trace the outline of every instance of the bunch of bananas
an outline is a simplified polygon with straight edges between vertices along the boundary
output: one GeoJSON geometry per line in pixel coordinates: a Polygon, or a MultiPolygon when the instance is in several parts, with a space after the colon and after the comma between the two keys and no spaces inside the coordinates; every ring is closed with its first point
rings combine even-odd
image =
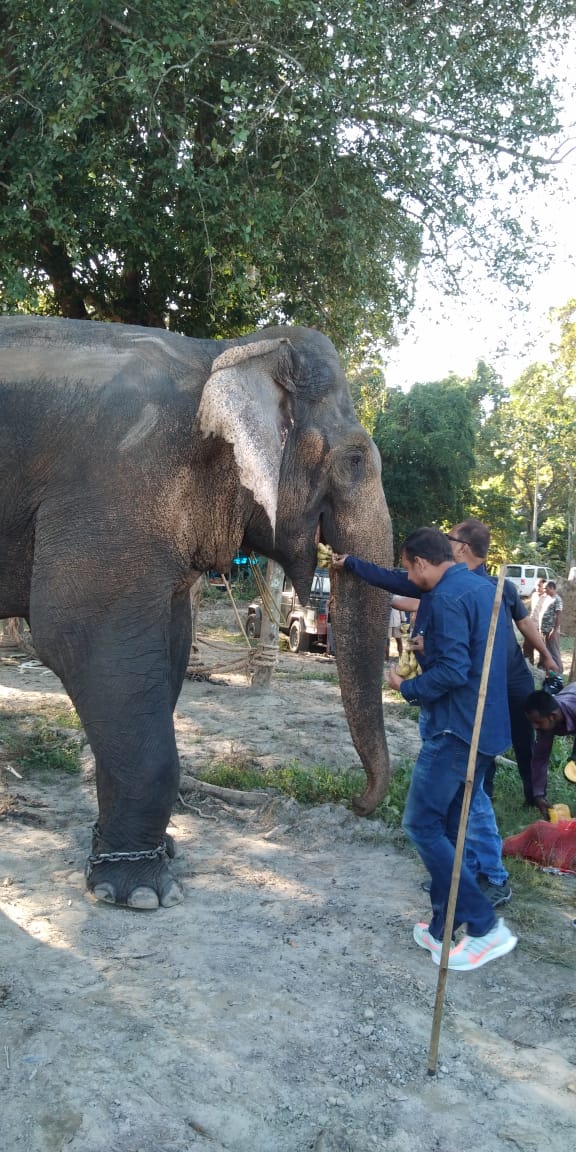
{"type": "Polygon", "coordinates": [[[420,673],[420,668],[414,652],[409,646],[410,638],[409,626],[405,624],[401,626],[402,646],[402,652],[398,662],[396,670],[398,675],[403,679],[412,679],[420,673]]]}
{"type": "Polygon", "coordinates": [[[319,543],[317,547],[317,567],[328,569],[332,566],[333,551],[330,546],[319,543]]]}
{"type": "Polygon", "coordinates": [[[403,647],[403,650],[398,662],[396,671],[399,676],[404,679],[411,679],[418,675],[420,670],[415,654],[412,650],[403,647]]]}

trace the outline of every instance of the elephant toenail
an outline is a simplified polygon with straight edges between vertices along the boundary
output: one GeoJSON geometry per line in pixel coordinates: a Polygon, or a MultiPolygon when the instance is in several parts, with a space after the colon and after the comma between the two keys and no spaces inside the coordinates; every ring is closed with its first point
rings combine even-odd
{"type": "Polygon", "coordinates": [[[115,890],[111,884],[107,883],[102,883],[95,886],[93,890],[93,894],[96,899],[100,901],[114,904],[116,901],[116,895],[115,890]]]}
{"type": "Polygon", "coordinates": [[[182,902],[184,898],[183,892],[180,886],[174,880],[162,893],[161,898],[161,903],[163,907],[172,907],[182,902]]]}
{"type": "Polygon", "coordinates": [[[142,886],[133,890],[127,900],[127,906],[135,909],[144,910],[153,910],[158,908],[160,902],[156,893],[153,889],[142,886]]]}

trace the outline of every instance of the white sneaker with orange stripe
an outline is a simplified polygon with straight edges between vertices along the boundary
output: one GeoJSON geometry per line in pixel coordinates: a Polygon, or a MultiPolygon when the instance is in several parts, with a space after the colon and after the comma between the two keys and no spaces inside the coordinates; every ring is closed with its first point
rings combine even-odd
{"type": "MultiPolygon", "coordinates": [[[[499,919],[494,929],[482,936],[474,936],[466,935],[450,950],[448,964],[449,970],[462,971],[469,971],[477,969],[490,962],[512,951],[517,943],[517,939],[506,925],[503,919],[499,919]]],[[[440,953],[432,952],[432,959],[438,966],[440,963],[440,953]]]]}
{"type": "Polygon", "coordinates": [[[413,932],[413,938],[418,945],[431,953],[440,955],[442,948],[442,941],[436,940],[430,933],[428,925],[424,921],[414,925],[413,932]]]}

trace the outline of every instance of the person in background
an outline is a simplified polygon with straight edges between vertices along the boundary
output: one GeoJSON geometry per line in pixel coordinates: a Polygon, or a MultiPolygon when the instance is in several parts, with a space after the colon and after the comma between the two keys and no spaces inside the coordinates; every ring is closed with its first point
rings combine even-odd
{"type": "Polygon", "coordinates": [[[540,810],[544,818],[548,819],[549,803],[547,799],[548,768],[555,735],[573,735],[576,731],[576,683],[571,683],[554,695],[544,690],[532,692],[525,701],[525,709],[528,721],[536,732],[536,737],[532,760],[532,776],[536,805],[540,810]]]}
{"type": "Polygon", "coordinates": [[[563,610],[563,602],[557,591],[557,586],[555,580],[549,580],[545,587],[545,597],[541,609],[539,627],[548,652],[554,661],[556,666],[555,670],[561,674],[563,670],[562,659],[559,642],[560,634],[560,622],[563,610]]]}
{"type": "Polygon", "coordinates": [[[395,639],[397,651],[397,658],[401,657],[403,648],[402,641],[402,633],[401,629],[402,623],[402,615],[399,609],[392,603],[389,620],[388,632],[385,656],[386,661],[390,661],[390,644],[391,638],[395,639]]]}
{"type": "MultiPolygon", "coordinates": [[[[413,940],[439,964],[454,857],[483,664],[494,599],[494,588],[486,581],[479,582],[464,565],[454,562],[448,539],[438,529],[425,527],[412,532],[402,546],[401,557],[411,583],[428,594],[424,649],[426,661],[420,675],[404,681],[393,670],[388,673],[389,686],[399,691],[407,702],[421,705],[424,711],[423,743],[412,774],[402,825],[430,874],[431,923],[414,925],[413,940]]],[[[466,934],[449,951],[448,968],[459,971],[472,971],[510,952],[518,942],[502,919],[497,920],[493,907],[463,859],[456,903],[454,930],[466,923],[466,934]]],[[[473,781],[473,796],[481,788],[484,774],[493,756],[509,747],[510,732],[507,708],[501,706],[506,690],[506,619],[501,607],[495,633],[473,781]]]]}
{"type": "Polygon", "coordinates": [[[538,578],[535,588],[531,594],[529,604],[529,613],[539,626],[540,611],[539,608],[541,602],[545,594],[546,582],[544,578],[538,578]]]}
{"type": "MultiPolygon", "coordinates": [[[[545,595],[545,589],[546,583],[543,578],[539,578],[533,591],[531,594],[529,604],[529,613],[530,617],[534,622],[540,634],[540,620],[541,610],[545,595]]],[[[534,663],[534,644],[526,637],[524,637],[523,648],[523,653],[525,657],[530,663],[534,663]]]]}
{"type": "MultiPolygon", "coordinates": [[[[507,697],[511,723],[512,741],[518,769],[522,782],[526,804],[536,807],[532,779],[532,764],[533,732],[525,713],[525,702],[527,694],[534,690],[534,681],[516,637],[514,624],[522,635],[539,652],[541,661],[548,671],[556,671],[554,659],[548,650],[536,623],[529,615],[516,588],[510,581],[505,580],[503,592],[503,602],[506,612],[508,632],[508,656],[507,697]]],[[[489,550],[491,534],[487,525],[477,519],[471,518],[457,524],[448,534],[454,560],[466,563],[469,569],[476,575],[496,582],[496,577],[490,577],[486,569],[485,562],[489,550]]],[[[488,796],[492,798],[496,764],[495,760],[486,775],[484,787],[488,796]]]]}

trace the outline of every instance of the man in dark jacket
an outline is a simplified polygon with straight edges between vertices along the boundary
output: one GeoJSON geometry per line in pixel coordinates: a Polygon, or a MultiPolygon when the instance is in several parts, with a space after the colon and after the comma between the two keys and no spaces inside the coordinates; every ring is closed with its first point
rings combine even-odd
{"type": "MultiPolygon", "coordinates": [[[[531,769],[533,741],[532,728],[526,717],[525,706],[526,695],[534,690],[533,678],[515,634],[514,623],[530,646],[539,652],[541,662],[548,671],[556,672],[555,660],[549,651],[536,623],[531,617],[514,585],[508,580],[504,581],[503,599],[508,625],[508,659],[507,692],[513,745],[519,774],[521,778],[526,802],[532,806],[539,807],[535,799],[531,769]]],[[[470,518],[456,525],[448,534],[454,559],[458,562],[464,562],[476,575],[496,581],[496,577],[490,577],[485,566],[490,544],[490,529],[479,520],[470,518]]],[[[487,773],[484,786],[488,796],[492,796],[496,762],[494,761],[487,773]]]]}

